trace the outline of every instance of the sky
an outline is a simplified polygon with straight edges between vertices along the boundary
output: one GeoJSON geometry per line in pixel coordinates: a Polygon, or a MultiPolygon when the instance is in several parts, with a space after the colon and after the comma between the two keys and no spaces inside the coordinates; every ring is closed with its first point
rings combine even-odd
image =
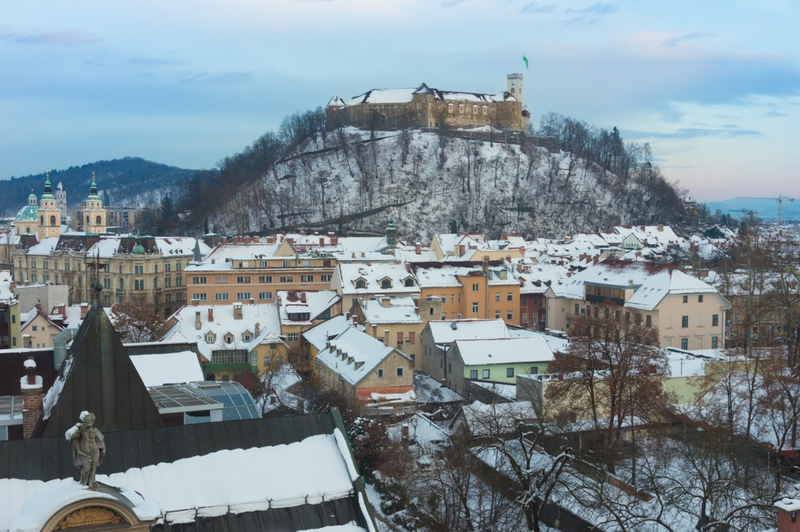
{"type": "Polygon", "coordinates": [[[557,112],[603,128],[618,127],[627,141],[648,142],[665,176],[701,202],[740,196],[800,196],[800,0],[638,0],[618,1],[540,0],[138,0],[134,2],[32,0],[0,3],[0,177],[7,178],[131,155],[188,169],[214,168],[222,158],[237,153],[266,132],[277,130],[284,116],[325,105],[332,96],[352,97],[373,88],[415,87],[422,83],[445,90],[494,93],[506,90],[506,73],[524,73],[524,100],[536,126],[545,112],[557,112]]]}

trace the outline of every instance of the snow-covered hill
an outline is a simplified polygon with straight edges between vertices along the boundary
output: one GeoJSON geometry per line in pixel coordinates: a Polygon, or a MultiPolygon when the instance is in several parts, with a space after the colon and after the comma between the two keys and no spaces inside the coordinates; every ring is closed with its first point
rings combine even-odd
{"type": "Polygon", "coordinates": [[[552,153],[535,145],[532,139],[521,145],[470,139],[467,131],[452,132],[448,135],[424,131],[374,132],[349,128],[315,137],[238,192],[233,201],[210,217],[216,231],[227,234],[287,229],[365,231],[384,232],[389,219],[394,219],[400,235],[425,241],[435,232],[469,231],[496,234],[513,231],[536,237],[562,235],[605,228],[618,224],[671,223],[679,215],[680,205],[676,191],[646,163],[632,174],[636,177],[626,180],[564,152],[552,153]]]}

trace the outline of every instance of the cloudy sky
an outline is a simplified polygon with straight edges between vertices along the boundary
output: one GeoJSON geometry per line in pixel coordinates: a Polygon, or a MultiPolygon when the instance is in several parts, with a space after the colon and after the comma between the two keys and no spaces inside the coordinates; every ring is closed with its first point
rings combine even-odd
{"type": "Polygon", "coordinates": [[[486,92],[504,91],[506,73],[521,71],[525,76],[525,101],[535,121],[551,110],[606,128],[617,126],[628,141],[649,142],[664,173],[702,201],[783,193],[800,198],[800,0],[622,0],[618,1],[540,0],[140,0],[134,2],[32,0],[0,4],[0,178],[131,155],[186,168],[213,168],[222,157],[237,152],[268,130],[276,129],[285,115],[323,105],[335,94],[347,97],[375,88],[416,86],[422,82],[441,89],[486,92]],[[524,70],[523,53],[530,59],[530,70],[524,70]]]}

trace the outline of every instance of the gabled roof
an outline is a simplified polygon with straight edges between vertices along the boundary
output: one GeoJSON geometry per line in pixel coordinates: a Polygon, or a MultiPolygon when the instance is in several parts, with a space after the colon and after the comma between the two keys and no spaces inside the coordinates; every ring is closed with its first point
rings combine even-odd
{"type": "Polygon", "coordinates": [[[455,320],[429,321],[425,328],[431,333],[434,344],[451,344],[457,340],[476,339],[485,339],[510,338],[511,336],[505,323],[502,319],[478,320],[455,320]]]}
{"type": "Polygon", "coordinates": [[[451,349],[457,349],[465,366],[501,364],[516,364],[549,362],[554,360],[553,352],[544,337],[529,337],[522,337],[491,339],[461,339],[455,341],[451,349]]]}
{"type": "Polygon", "coordinates": [[[304,339],[312,345],[319,351],[323,350],[328,339],[332,339],[339,335],[347,329],[352,327],[352,323],[343,315],[339,315],[317,325],[307,330],[302,333],[304,339]]]}
{"type": "Polygon", "coordinates": [[[34,432],[35,437],[51,437],[60,436],[78,420],[82,411],[95,412],[97,425],[103,432],[120,430],[153,428],[161,426],[161,419],[141,379],[104,310],[95,300],[86,318],[81,325],[62,365],[57,379],[43,400],[44,412],[34,432]]]}
{"type": "Polygon", "coordinates": [[[323,363],[329,368],[339,374],[342,379],[355,386],[368,375],[382,362],[394,352],[410,360],[406,355],[395,349],[384,345],[382,342],[355,328],[348,328],[338,336],[330,341],[330,345],[317,354],[316,360],[323,363]]]}

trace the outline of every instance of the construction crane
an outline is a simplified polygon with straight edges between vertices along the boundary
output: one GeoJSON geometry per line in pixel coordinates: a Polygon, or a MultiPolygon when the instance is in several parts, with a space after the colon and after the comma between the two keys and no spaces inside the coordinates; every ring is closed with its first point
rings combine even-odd
{"type": "Polygon", "coordinates": [[[777,201],[778,205],[777,226],[780,230],[781,222],[782,204],[784,201],[793,202],[796,200],[793,198],[781,195],[774,197],[740,197],[736,199],[766,200],[777,201]]]}

